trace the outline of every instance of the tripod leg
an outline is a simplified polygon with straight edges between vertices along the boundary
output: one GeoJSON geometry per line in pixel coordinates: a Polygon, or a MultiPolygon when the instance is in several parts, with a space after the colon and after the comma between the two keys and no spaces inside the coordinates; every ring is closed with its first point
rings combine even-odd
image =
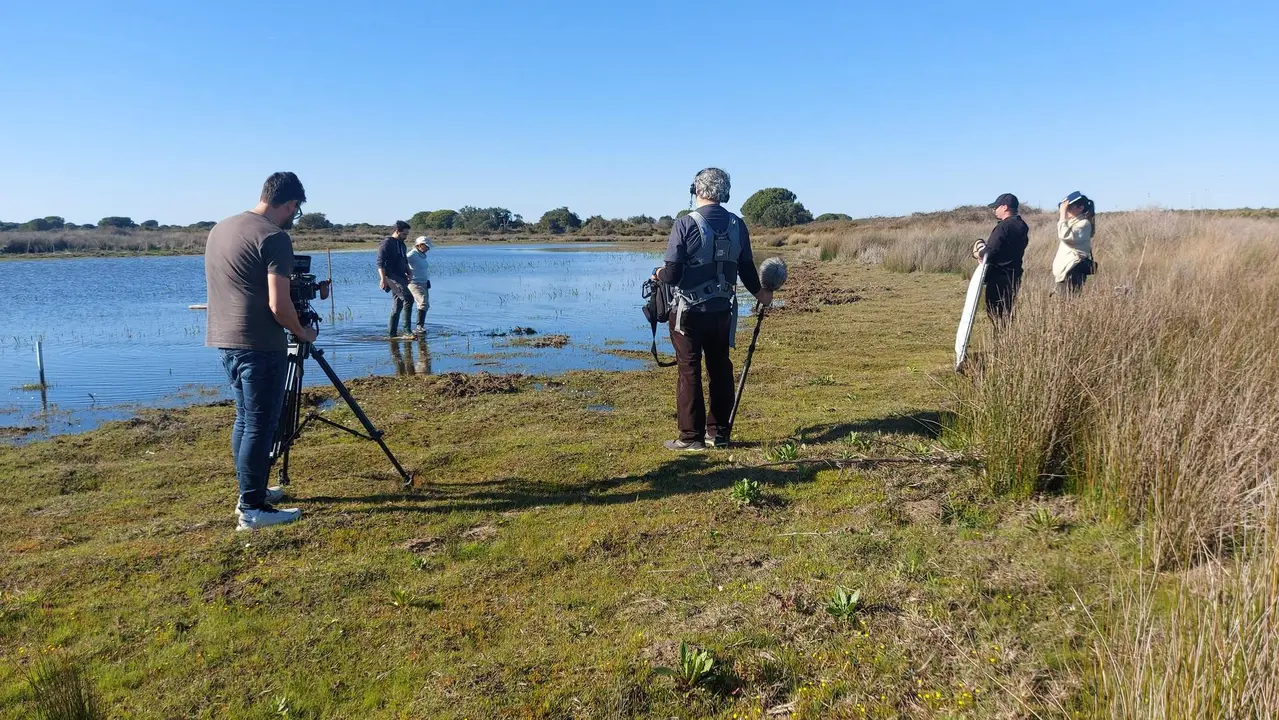
{"type": "Polygon", "coordinates": [[[286,486],[289,482],[288,473],[289,455],[292,443],[299,430],[301,403],[301,392],[305,358],[307,349],[301,345],[290,345],[288,353],[288,367],[286,375],[286,389],[283,409],[270,456],[270,460],[283,459],[278,474],[280,484],[286,486]]]}
{"type": "Polygon", "coordinates": [[[403,468],[395,456],[382,439],[383,433],[373,425],[339,377],[323,356],[323,350],[319,348],[312,348],[311,356],[321,368],[335,388],[362,425],[370,438],[376,442],[390,461],[402,479],[405,486],[412,484],[412,478],[403,468]]]}

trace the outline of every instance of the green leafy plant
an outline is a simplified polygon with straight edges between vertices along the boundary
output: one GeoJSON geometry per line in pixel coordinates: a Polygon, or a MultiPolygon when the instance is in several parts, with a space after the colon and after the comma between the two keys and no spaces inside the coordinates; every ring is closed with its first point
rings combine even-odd
{"type": "Polygon", "coordinates": [[[1062,519],[1053,512],[1050,508],[1041,505],[1036,507],[1031,513],[1027,522],[1028,529],[1036,533],[1045,533],[1058,531],[1062,529],[1063,525],[1062,519]]]}
{"type": "Polygon", "coordinates": [[[840,441],[848,448],[854,451],[864,453],[869,452],[873,447],[873,443],[872,439],[858,432],[854,431],[843,437],[840,441]]]}
{"type": "Polygon", "coordinates": [[[838,585],[826,604],[826,609],[829,614],[838,619],[843,620],[851,619],[857,612],[861,604],[861,591],[849,589],[838,585]]]}
{"type": "Polygon", "coordinates": [[[765,454],[765,458],[771,462],[783,462],[792,461],[798,458],[800,446],[798,442],[792,438],[787,438],[772,446],[765,454]]]}
{"type": "Polygon", "coordinates": [[[681,641],[679,652],[679,660],[678,667],[674,668],[663,666],[654,668],[654,672],[673,678],[680,687],[690,690],[697,686],[706,682],[713,676],[715,661],[710,652],[704,649],[694,648],[689,647],[685,642],[681,641]]]}
{"type": "Polygon", "coordinates": [[[740,506],[757,505],[762,497],[762,489],[761,484],[757,481],[746,478],[742,478],[734,483],[730,492],[730,497],[740,506]]]}
{"type": "Polygon", "coordinates": [[[897,568],[898,575],[903,579],[912,580],[925,580],[930,578],[932,574],[928,566],[925,554],[920,548],[910,548],[898,563],[897,568]]]}

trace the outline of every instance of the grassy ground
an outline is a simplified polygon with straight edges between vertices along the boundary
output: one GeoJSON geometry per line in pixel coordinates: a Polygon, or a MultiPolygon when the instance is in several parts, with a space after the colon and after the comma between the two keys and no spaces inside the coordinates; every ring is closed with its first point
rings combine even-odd
{"type": "MultiPolygon", "coordinates": [[[[352,385],[422,487],[403,494],[375,446],[323,428],[308,431],[294,455],[294,504],[305,512],[302,523],[252,534],[233,533],[233,480],[227,449],[229,407],[153,413],[89,433],[0,451],[0,717],[29,717],[34,709],[28,679],[40,658],[58,657],[82,667],[116,717],[559,718],[962,718],[1065,716],[1090,709],[1088,612],[1137,552],[1132,532],[1093,519],[1067,499],[993,499],[956,443],[938,431],[938,409],[949,403],[949,342],[965,281],[956,275],[894,274],[878,268],[831,262],[804,266],[792,286],[834,285],[824,304],[792,307],[765,322],[732,451],[675,456],[660,448],[674,433],[672,370],[518,379],[510,392],[467,394],[474,384],[454,378],[369,379],[352,385]],[[681,641],[714,655],[713,677],[689,690],[654,669],[677,664],[681,641]],[[837,586],[860,591],[860,601],[839,618],[826,607],[837,586]],[[763,493],[742,507],[729,495],[742,478],[759,481],[763,493]]],[[[350,421],[344,407],[327,414],[350,421]]]]}

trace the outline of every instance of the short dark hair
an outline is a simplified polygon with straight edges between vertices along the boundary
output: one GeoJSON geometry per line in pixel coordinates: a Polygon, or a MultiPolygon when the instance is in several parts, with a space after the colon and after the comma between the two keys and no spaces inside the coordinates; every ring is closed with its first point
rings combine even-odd
{"type": "Polygon", "coordinates": [[[397,220],[394,225],[392,229],[394,231],[406,231],[410,229],[410,224],[406,222],[401,220],[397,220]]]}
{"type": "Polygon", "coordinates": [[[276,172],[269,176],[264,183],[259,200],[275,208],[295,200],[301,203],[306,201],[306,195],[302,184],[294,172],[276,172]]]}

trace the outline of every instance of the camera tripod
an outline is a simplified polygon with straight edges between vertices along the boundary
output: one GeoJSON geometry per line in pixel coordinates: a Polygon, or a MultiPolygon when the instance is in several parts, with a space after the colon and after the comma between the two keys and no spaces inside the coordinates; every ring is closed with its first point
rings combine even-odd
{"type": "Polygon", "coordinates": [[[383,432],[376,428],[359,406],[342,381],[324,357],[324,351],[309,342],[300,342],[290,334],[288,348],[288,365],[286,377],[286,393],[280,422],[270,454],[271,462],[282,458],[282,464],[278,472],[280,484],[285,485],[289,483],[288,473],[290,449],[307,425],[313,420],[326,424],[360,438],[373,441],[378,444],[402,479],[405,488],[412,485],[412,476],[407,473],[383,440],[383,432]],[[304,420],[301,416],[304,363],[308,356],[316,362],[364,428],[363,433],[328,419],[314,411],[308,412],[304,420]]]}

